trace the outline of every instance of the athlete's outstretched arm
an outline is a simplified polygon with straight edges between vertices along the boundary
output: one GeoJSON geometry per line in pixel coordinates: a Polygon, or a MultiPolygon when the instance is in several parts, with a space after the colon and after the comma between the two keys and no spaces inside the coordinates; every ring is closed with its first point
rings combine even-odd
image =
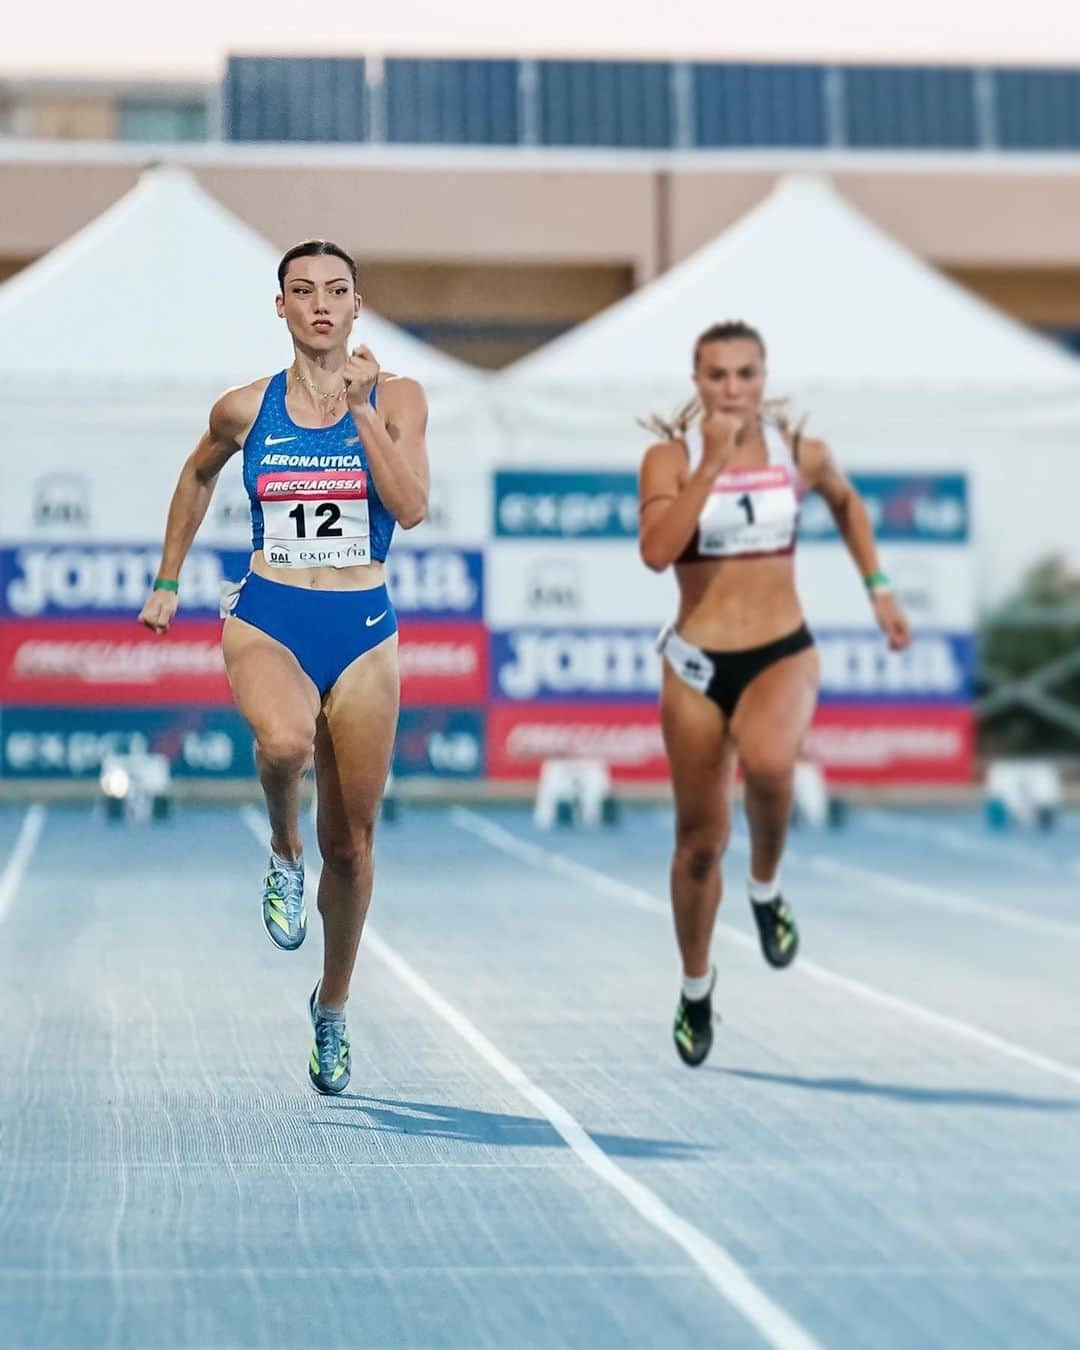
{"type": "MultiPolygon", "coordinates": [[[[242,437],[253,419],[248,389],[232,389],[222,395],[212,407],[207,430],[183,465],[170,503],[158,578],[175,581],[208,508],[219,473],[229,459],[239,448],[242,437]]],[[[167,631],[178,606],[178,594],[174,591],[154,590],[139,615],[139,621],[160,634],[167,631]]]]}
{"type": "MultiPolygon", "coordinates": [[[[861,496],[836,464],[826,444],[819,440],[807,439],[802,441],[799,451],[798,468],[807,485],[821,496],[826,503],[862,579],[867,580],[881,571],[870,515],[861,496]]],[[[871,588],[870,596],[878,625],[885,634],[892,650],[901,650],[909,645],[911,636],[908,620],[891,590],[871,588]]]]}

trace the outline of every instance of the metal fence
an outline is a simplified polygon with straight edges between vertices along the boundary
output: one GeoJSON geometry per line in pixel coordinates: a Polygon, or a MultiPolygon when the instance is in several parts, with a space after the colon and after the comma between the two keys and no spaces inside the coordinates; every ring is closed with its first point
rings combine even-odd
{"type": "Polygon", "coordinates": [[[1080,755],[1080,603],[1039,604],[1028,601],[1011,605],[985,621],[980,635],[979,694],[975,706],[980,746],[984,754],[1038,754],[1074,760],[1080,755]]]}

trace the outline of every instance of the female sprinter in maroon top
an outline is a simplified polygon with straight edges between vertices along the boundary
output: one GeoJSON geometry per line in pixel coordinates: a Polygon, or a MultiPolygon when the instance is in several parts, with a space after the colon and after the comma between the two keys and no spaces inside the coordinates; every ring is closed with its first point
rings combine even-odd
{"type": "Polygon", "coordinates": [[[780,893],[779,869],[792,807],[794,768],[815,707],[819,678],[818,657],[796,593],[794,555],[800,501],[809,490],[821,494],[866,586],[874,616],[894,651],[909,645],[909,626],[880,567],[867,507],[821,442],[790,431],[765,403],[765,346],[758,332],[742,322],[715,325],[699,337],[693,353],[697,400],[670,425],[654,419],[648,424],[664,437],[645,453],[640,474],[640,551],[645,564],[658,572],[674,564],[679,591],[678,617],[659,639],[664,663],[660,713],[676,799],[676,841],[670,876],[674,919],[683,965],[683,984],[674,1027],[675,1046],[685,1064],[700,1065],[711,1050],[714,968],[710,964],[710,946],[721,893],[720,861],[730,833],[730,803],[736,760],[742,767],[751,848],[749,893],[765,959],[776,968],[790,965],[798,948],[798,932],[790,907],[780,893]]]}

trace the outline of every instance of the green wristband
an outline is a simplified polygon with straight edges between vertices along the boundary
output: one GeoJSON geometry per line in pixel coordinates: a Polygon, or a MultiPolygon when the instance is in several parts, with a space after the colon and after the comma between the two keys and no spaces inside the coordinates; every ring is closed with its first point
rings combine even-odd
{"type": "Polygon", "coordinates": [[[864,584],[868,592],[872,595],[881,592],[888,592],[892,590],[892,583],[887,573],[879,570],[872,573],[864,578],[864,584]]]}
{"type": "Polygon", "coordinates": [[[178,593],[178,581],[174,579],[159,578],[154,579],[152,590],[155,591],[166,591],[174,593],[178,593]]]}

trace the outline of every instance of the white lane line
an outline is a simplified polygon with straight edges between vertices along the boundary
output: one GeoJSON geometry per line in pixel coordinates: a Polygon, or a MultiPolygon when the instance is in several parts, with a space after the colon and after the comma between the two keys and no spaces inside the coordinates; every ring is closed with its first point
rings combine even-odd
{"type": "Polygon", "coordinates": [[[24,817],[12,852],[0,876],[0,923],[4,920],[18,891],[40,836],[46,815],[45,807],[38,802],[29,807],[24,817]]]}
{"type": "Polygon", "coordinates": [[[1080,924],[1047,918],[956,893],[890,876],[853,864],[814,854],[791,853],[791,860],[796,863],[801,861],[820,874],[841,877],[857,881],[879,892],[886,892],[905,900],[937,909],[967,915],[1040,934],[1059,938],[1080,939],[1080,924]]]}
{"type": "Polygon", "coordinates": [[[245,824],[251,832],[255,833],[259,840],[269,846],[269,828],[266,817],[254,806],[249,804],[240,808],[240,814],[245,824]]]}
{"type": "MultiPolygon", "coordinates": [[[[484,1280],[535,1277],[581,1280],[609,1277],[639,1279],[643,1276],[696,1279],[697,1273],[684,1265],[608,1265],[550,1266],[541,1264],[488,1266],[438,1265],[319,1265],[278,1267],[260,1262],[259,1271],[264,1278],[290,1278],[310,1270],[319,1277],[345,1277],[362,1280],[434,1276],[484,1280]]],[[[935,1279],[982,1281],[1007,1279],[1056,1280],[1080,1278],[1080,1267],[1074,1264],[945,1268],[940,1265],[909,1266],[862,1264],[820,1266],[808,1263],[803,1265],[773,1264],[756,1267],[762,1274],[777,1278],[798,1278],[810,1281],[822,1278],[935,1279]]],[[[184,1278],[233,1280],[243,1276],[250,1268],[218,1263],[210,1267],[183,1265],[184,1278]]],[[[45,1278],[77,1283],[109,1279],[109,1271],[93,1268],[49,1271],[45,1278]]],[[[176,1282],[178,1267],[134,1267],[119,1272],[123,1280],[158,1279],[176,1282]]],[[[39,1283],[44,1277],[40,1267],[0,1267],[0,1279],[39,1283]]]]}
{"type": "Polygon", "coordinates": [[[450,814],[451,821],[460,828],[476,835],[493,846],[533,866],[542,867],[568,879],[581,882],[600,892],[638,908],[668,917],[671,907],[638,888],[608,876],[564,856],[536,846],[468,809],[452,807],[450,814]]]}
{"type": "Polygon", "coordinates": [[[691,1259],[723,1297],[761,1334],[768,1344],[788,1350],[820,1344],[758,1286],[721,1245],[675,1213],[654,1192],[624,1171],[597,1145],[573,1115],[531,1079],[374,933],[365,932],[365,944],[389,969],[463,1039],[492,1068],[548,1119],[582,1163],[628,1202],[648,1223],[675,1242],[691,1259]]]}
{"type": "MultiPolygon", "coordinates": [[[[678,1215],[653,1192],[612,1161],[594,1141],[574,1116],[538,1085],[417,972],[367,924],[362,945],[468,1044],[472,1050],[548,1120],[581,1162],[623,1198],[646,1221],[677,1244],[732,1307],[776,1350],[821,1350],[821,1344],[774,1301],[739,1266],[725,1248],[678,1215]]],[[[252,807],[242,811],[244,822],[261,843],[267,843],[266,826],[252,807]]]]}
{"type": "Polygon", "coordinates": [[[1061,858],[1015,839],[973,835],[955,826],[941,825],[920,820],[898,819],[877,810],[860,811],[860,818],[880,832],[926,838],[956,852],[978,857],[984,861],[996,862],[1005,859],[1023,863],[1044,872],[1052,872],[1060,875],[1063,870],[1080,878],[1080,858],[1072,857],[1061,858]]]}
{"type": "MultiPolygon", "coordinates": [[[[1080,1068],[1034,1051],[966,1022],[834,972],[801,956],[792,969],[794,973],[948,1032],[957,1037],[1080,1086],[1080,1068]]],[[[550,870],[558,870],[571,861],[553,851],[541,850],[482,819],[464,808],[455,808],[450,815],[453,823],[483,838],[510,855],[525,861],[541,863],[550,870]],[[510,847],[493,832],[508,836],[514,843],[510,847]],[[477,826],[478,822],[486,828],[482,832],[477,826]]],[[[644,890],[631,886],[583,864],[573,862],[574,876],[600,893],[619,899],[629,899],[632,892],[634,907],[669,914],[669,909],[644,890]]],[[[717,928],[718,935],[742,949],[757,952],[758,943],[722,923],[717,928]]]]}
{"type": "MultiPolygon", "coordinates": [[[[787,863],[802,864],[823,876],[841,876],[890,895],[935,909],[963,914],[1050,937],[1080,939],[1080,924],[1064,919],[1051,919],[987,900],[981,900],[920,882],[908,882],[899,876],[890,876],[855,863],[843,863],[833,857],[824,857],[819,853],[805,853],[795,845],[787,849],[787,863]]],[[[729,847],[733,851],[748,849],[747,835],[733,831],[729,847]]],[[[908,833],[904,826],[908,822],[888,822],[882,832],[898,834],[908,833]]],[[[988,845],[965,839],[965,849],[968,844],[985,859],[988,845]]],[[[1060,876],[1062,864],[1057,862],[1054,867],[1060,876]]],[[[1034,882],[1032,890],[1038,890],[1038,882],[1034,882]]],[[[867,823],[876,824],[871,817],[867,823]]]]}
{"type": "Polygon", "coordinates": [[[1020,841],[986,834],[982,837],[952,825],[894,816],[878,809],[864,809],[859,812],[859,821],[879,832],[896,836],[928,840],[955,852],[980,858],[983,862],[998,863],[1008,860],[1025,863],[1040,870],[1060,871],[1063,866],[1074,866],[1076,861],[1058,859],[1020,841]]]}

